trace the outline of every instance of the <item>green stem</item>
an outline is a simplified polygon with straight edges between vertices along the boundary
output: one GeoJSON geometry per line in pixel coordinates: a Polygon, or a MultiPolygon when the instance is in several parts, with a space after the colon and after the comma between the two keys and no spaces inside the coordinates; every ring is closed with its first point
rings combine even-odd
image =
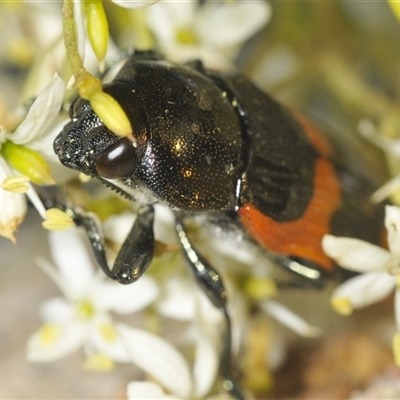
{"type": "Polygon", "coordinates": [[[86,79],[91,76],[86,70],[81,59],[79,55],[77,41],[75,25],[74,14],[74,7],[73,0],[64,0],[63,5],[62,11],[63,21],[63,32],[64,40],[67,56],[69,61],[78,86],[80,82],[86,79]]]}

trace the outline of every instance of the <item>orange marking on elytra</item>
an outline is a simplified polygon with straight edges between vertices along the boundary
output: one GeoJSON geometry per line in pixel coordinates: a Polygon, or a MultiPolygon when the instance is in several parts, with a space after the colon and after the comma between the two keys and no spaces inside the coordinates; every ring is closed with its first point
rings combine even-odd
{"type": "Polygon", "coordinates": [[[260,212],[256,207],[248,203],[239,208],[238,213],[245,228],[256,241],[268,249],[277,253],[306,258],[327,270],[332,270],[333,262],[323,251],[321,244],[322,237],[330,231],[331,218],[340,205],[341,189],[334,167],[328,159],[321,157],[316,160],[314,182],[314,193],[302,217],[293,221],[282,222],[276,221],[260,212]]]}

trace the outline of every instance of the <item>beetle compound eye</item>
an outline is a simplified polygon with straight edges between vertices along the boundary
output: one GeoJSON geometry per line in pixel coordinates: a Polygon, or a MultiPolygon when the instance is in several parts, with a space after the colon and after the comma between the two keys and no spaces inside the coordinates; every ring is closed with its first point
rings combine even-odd
{"type": "Polygon", "coordinates": [[[135,152],[136,154],[135,144],[127,138],[123,138],[105,149],[96,159],[96,169],[99,175],[105,178],[113,179],[129,177],[132,174],[135,163],[135,152]]]}

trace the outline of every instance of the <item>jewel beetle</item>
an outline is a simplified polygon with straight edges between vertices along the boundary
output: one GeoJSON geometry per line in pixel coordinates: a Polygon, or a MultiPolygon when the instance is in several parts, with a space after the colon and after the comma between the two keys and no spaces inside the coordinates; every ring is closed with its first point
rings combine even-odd
{"type": "Polygon", "coordinates": [[[54,150],[63,165],[99,179],[105,184],[141,204],[137,218],[112,268],[106,263],[99,226],[90,218],[76,213],[74,222],[85,227],[100,265],[108,276],[122,283],[131,283],[141,276],[152,260],[154,248],[153,222],[154,218],[153,204],[163,203],[172,209],[176,219],[176,229],[183,252],[197,280],[213,304],[225,313],[228,329],[228,337],[221,363],[221,373],[229,390],[238,398],[242,398],[241,391],[232,375],[230,363],[230,322],[226,307],[226,291],[217,272],[197,250],[188,236],[185,221],[200,214],[203,220],[229,230],[238,230],[271,254],[292,274],[318,287],[337,270],[320,245],[325,233],[356,237],[378,243],[381,229],[377,222],[382,211],[370,204],[369,197],[376,187],[352,166],[352,161],[345,157],[339,163],[335,158],[339,146],[331,142],[300,116],[284,107],[240,75],[206,69],[200,61],[178,64],[170,62],[154,52],[134,52],[111,83],[104,85],[104,90],[122,106],[133,127],[133,140],[115,135],[105,127],[86,100],[79,98],[72,104],[70,111],[71,120],[54,141],[54,150]]]}

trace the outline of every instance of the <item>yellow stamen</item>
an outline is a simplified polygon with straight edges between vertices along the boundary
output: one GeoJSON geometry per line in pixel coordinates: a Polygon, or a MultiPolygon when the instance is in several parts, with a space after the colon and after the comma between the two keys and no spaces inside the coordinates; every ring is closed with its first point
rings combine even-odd
{"type": "Polygon", "coordinates": [[[79,173],[78,178],[81,181],[79,182],[86,183],[88,182],[93,178],[89,175],[87,175],[83,173],[79,173]]]}
{"type": "Polygon", "coordinates": [[[90,101],[93,96],[97,93],[102,91],[102,84],[101,80],[97,78],[90,75],[91,76],[85,76],[84,79],[77,80],[76,82],[78,86],[80,96],[85,99],[90,101]]]}
{"type": "Polygon", "coordinates": [[[95,313],[95,308],[93,304],[88,300],[82,300],[77,303],[77,313],[79,317],[86,320],[92,318],[95,313]]]}
{"type": "Polygon", "coordinates": [[[1,153],[3,156],[9,163],[12,167],[28,177],[33,182],[39,184],[55,184],[55,182],[51,176],[50,168],[44,158],[40,154],[33,150],[20,145],[18,145],[10,141],[6,141],[1,148],[1,153]]]}
{"type": "Polygon", "coordinates": [[[115,365],[114,361],[107,356],[103,354],[97,353],[99,354],[94,354],[87,358],[84,364],[84,368],[89,370],[102,371],[109,371],[113,369],[115,365]]]}
{"type": "Polygon", "coordinates": [[[331,301],[331,305],[336,312],[344,316],[348,316],[352,314],[353,310],[353,308],[350,299],[346,298],[332,298],[331,301]]]}
{"type": "Polygon", "coordinates": [[[17,193],[26,193],[29,189],[29,187],[25,184],[30,181],[29,177],[28,177],[24,175],[14,175],[8,177],[4,179],[0,186],[5,190],[10,192],[17,193]]]}
{"type": "Polygon", "coordinates": [[[183,27],[178,29],[175,33],[176,40],[180,43],[186,45],[194,45],[199,43],[199,41],[196,35],[195,34],[190,28],[186,27],[183,27]]]}
{"type": "Polygon", "coordinates": [[[131,137],[133,142],[133,138],[132,136],[133,132],[131,124],[126,114],[118,102],[111,96],[105,92],[99,91],[94,94],[90,99],[90,103],[92,107],[95,112],[106,126],[110,130],[117,135],[131,137]]]}
{"type": "Polygon", "coordinates": [[[97,0],[98,1],[87,1],[84,3],[85,5],[87,16],[87,30],[90,43],[93,50],[96,56],[100,63],[102,63],[105,57],[107,50],[109,37],[109,33],[108,24],[106,16],[102,2],[97,0]]]}
{"type": "Polygon", "coordinates": [[[39,332],[39,334],[40,340],[43,345],[51,345],[59,338],[61,334],[61,330],[59,326],[52,324],[48,323],[48,324],[43,325],[39,332]]]}
{"type": "Polygon", "coordinates": [[[78,87],[80,96],[85,99],[90,101],[92,108],[109,130],[118,135],[132,137],[133,131],[129,120],[124,111],[117,101],[111,96],[102,91],[102,83],[98,78],[94,78],[84,67],[79,55],[75,30],[74,11],[74,7],[73,0],[64,0],[62,12],[63,16],[63,26],[64,40],[68,59],[71,65],[73,73],[75,78],[75,82],[78,87]]]}
{"type": "Polygon", "coordinates": [[[269,278],[259,278],[251,277],[246,279],[244,285],[244,289],[249,296],[250,296],[255,300],[259,301],[264,300],[268,298],[274,297],[278,294],[278,290],[276,284],[269,278]]]}
{"type": "Polygon", "coordinates": [[[51,208],[46,211],[46,221],[42,222],[42,226],[46,229],[55,231],[60,230],[64,230],[70,228],[74,223],[71,217],[64,212],[56,208],[51,208]]]}
{"type": "Polygon", "coordinates": [[[98,328],[100,333],[106,341],[110,342],[114,342],[117,341],[118,337],[118,334],[116,330],[113,325],[109,324],[102,324],[98,326],[98,328]]]}

